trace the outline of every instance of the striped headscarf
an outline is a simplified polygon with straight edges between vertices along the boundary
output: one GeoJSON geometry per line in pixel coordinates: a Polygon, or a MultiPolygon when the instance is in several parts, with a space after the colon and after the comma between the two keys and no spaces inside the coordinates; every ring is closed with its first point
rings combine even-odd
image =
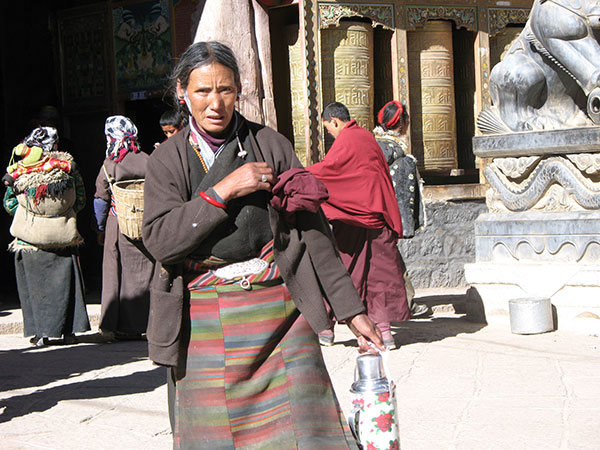
{"type": "Polygon", "coordinates": [[[29,147],[37,146],[41,148],[45,152],[56,150],[55,147],[58,141],[58,136],[57,129],[52,127],[38,127],[33,130],[22,142],[29,147]]]}
{"type": "Polygon", "coordinates": [[[138,130],[134,123],[128,117],[117,115],[108,117],[105,124],[105,133],[107,141],[107,146],[106,157],[119,163],[129,151],[136,153],[140,151],[140,147],[137,136],[138,130]]]}

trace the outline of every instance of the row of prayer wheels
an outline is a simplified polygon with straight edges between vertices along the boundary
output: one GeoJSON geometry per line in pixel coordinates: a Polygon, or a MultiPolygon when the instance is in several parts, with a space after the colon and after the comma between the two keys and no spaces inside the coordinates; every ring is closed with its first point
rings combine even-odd
{"type": "MultiPolygon", "coordinates": [[[[457,168],[456,127],[453,68],[452,29],[450,22],[440,21],[428,21],[423,29],[409,32],[409,60],[411,139],[411,153],[417,157],[420,167],[429,170],[444,170],[457,168]]],[[[375,127],[374,94],[374,63],[373,28],[369,23],[342,21],[338,27],[321,29],[321,65],[323,106],[336,100],[347,106],[353,119],[362,127],[371,130],[375,127]]],[[[303,60],[297,26],[288,28],[291,100],[295,149],[302,162],[306,164],[306,150],[305,141],[303,60]]],[[[329,147],[332,139],[326,136],[325,147],[329,147]]]]}

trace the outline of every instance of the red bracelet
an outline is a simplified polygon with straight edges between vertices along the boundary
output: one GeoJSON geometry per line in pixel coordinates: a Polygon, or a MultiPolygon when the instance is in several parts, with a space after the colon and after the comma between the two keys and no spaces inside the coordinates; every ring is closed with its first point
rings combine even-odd
{"type": "Polygon", "coordinates": [[[226,205],[212,198],[205,193],[206,192],[201,192],[200,195],[204,200],[213,205],[222,209],[226,209],[226,205]]]}

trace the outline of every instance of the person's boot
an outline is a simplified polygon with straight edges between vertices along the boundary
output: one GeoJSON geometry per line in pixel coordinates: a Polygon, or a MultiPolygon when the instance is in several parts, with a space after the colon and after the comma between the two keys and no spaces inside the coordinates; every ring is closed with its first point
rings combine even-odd
{"type": "Polygon", "coordinates": [[[41,337],[33,344],[37,347],[44,347],[48,345],[50,345],[50,339],[47,337],[41,337]]]}
{"type": "Polygon", "coordinates": [[[318,334],[319,340],[320,345],[325,346],[332,346],[334,342],[334,333],[333,329],[328,329],[323,331],[318,334]]]}
{"type": "Polygon", "coordinates": [[[412,318],[425,315],[429,312],[429,309],[427,305],[417,303],[413,302],[411,306],[411,311],[410,309],[411,316],[412,318]]]}
{"type": "Polygon", "coordinates": [[[78,342],[77,338],[74,333],[73,335],[71,332],[71,334],[67,334],[63,336],[63,340],[62,341],[63,345],[69,345],[78,344],[78,342]]]}
{"type": "Polygon", "coordinates": [[[394,337],[393,336],[390,330],[387,330],[382,332],[383,341],[384,347],[387,350],[393,350],[397,348],[394,337]]]}

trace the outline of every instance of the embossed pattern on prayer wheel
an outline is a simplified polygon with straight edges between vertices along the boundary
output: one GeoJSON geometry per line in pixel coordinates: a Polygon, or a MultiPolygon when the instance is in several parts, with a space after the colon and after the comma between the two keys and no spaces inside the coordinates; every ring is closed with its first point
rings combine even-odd
{"type": "Polygon", "coordinates": [[[373,106],[374,102],[373,73],[373,30],[370,24],[358,22],[341,22],[338,28],[321,30],[322,46],[321,54],[322,62],[323,105],[336,101],[340,102],[347,106],[353,119],[361,126],[369,130],[373,129],[374,123],[373,106]]]}
{"type": "Polygon", "coordinates": [[[294,148],[297,155],[303,165],[307,164],[305,133],[304,110],[304,95],[303,64],[298,25],[286,26],[286,35],[288,47],[290,80],[290,89],[292,112],[293,140],[294,148]]]}
{"type": "Polygon", "coordinates": [[[423,29],[409,32],[409,74],[411,82],[411,110],[412,124],[411,128],[413,149],[422,168],[429,170],[457,168],[456,125],[453,64],[452,27],[451,22],[441,21],[428,21],[423,29]]]}

